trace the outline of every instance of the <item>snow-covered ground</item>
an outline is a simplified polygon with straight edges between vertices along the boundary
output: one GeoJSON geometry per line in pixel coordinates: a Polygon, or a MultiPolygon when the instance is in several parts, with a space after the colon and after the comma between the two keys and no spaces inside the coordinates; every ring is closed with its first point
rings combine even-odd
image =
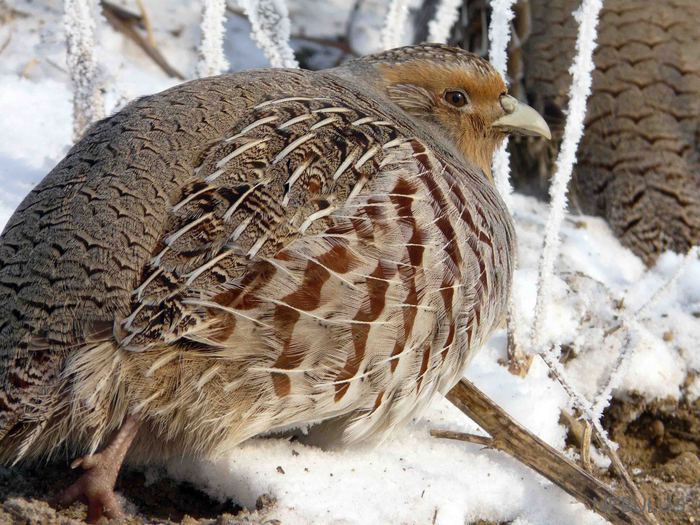
{"type": "MultiPolygon", "coordinates": [[[[419,420],[377,447],[328,452],[280,439],[254,439],[239,448],[226,460],[176,462],[169,466],[171,476],[191,480],[216,497],[230,497],[250,507],[265,492],[278,498],[274,517],[287,525],[300,523],[349,524],[415,523],[460,524],[482,519],[528,524],[595,523],[603,521],[554,486],[509,458],[473,445],[430,438],[431,427],[476,432],[476,426],[445,401],[439,401],[419,420]]],[[[556,266],[553,305],[544,326],[546,340],[567,346],[573,354],[565,367],[575,387],[594,403],[623,347],[628,353],[613,394],[620,397],[634,393],[647,398],[700,398],[700,262],[697,258],[683,265],[683,255],[665,253],[654,267],[647,270],[638,258],[619,244],[601,218],[567,215],[562,231],[562,252],[556,266]],[[680,269],[674,284],[663,288],[680,269]]],[[[0,5],[0,58],[0,228],[24,196],[63,156],[71,143],[71,91],[66,67],[61,1],[10,0],[8,15],[0,5]]],[[[497,362],[505,358],[505,333],[498,332],[474,360],[467,376],[524,425],[557,448],[564,448],[565,430],[559,423],[559,415],[571,402],[538,359],[525,379],[513,376],[497,362]]],[[[108,113],[136,96],[159,91],[178,82],[166,76],[137,46],[101,19],[98,25],[97,55],[102,71],[108,113]]],[[[338,0],[319,3],[297,0],[289,3],[293,34],[308,38],[291,42],[297,50],[310,37],[326,38],[351,29],[351,46],[362,53],[378,48],[386,3],[368,0],[352,18],[346,1],[338,0]]],[[[519,270],[516,276],[520,337],[525,344],[534,313],[538,264],[548,206],[517,193],[512,202],[519,235],[519,270]]],[[[200,2],[146,0],[160,51],[175,68],[191,79],[196,68],[200,18],[200,2]]],[[[229,11],[226,26],[225,52],[232,70],[266,66],[268,62],[249,37],[250,26],[243,17],[229,11]]],[[[337,58],[331,50],[314,63],[330,63],[337,58]]],[[[123,6],[138,12],[135,2],[123,2],[123,6]]]]}

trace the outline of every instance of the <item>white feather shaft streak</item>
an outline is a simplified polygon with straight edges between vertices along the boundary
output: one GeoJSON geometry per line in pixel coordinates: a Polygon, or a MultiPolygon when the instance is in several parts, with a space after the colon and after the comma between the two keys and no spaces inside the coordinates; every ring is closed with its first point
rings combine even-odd
{"type": "MultiPolygon", "coordinates": [[[[510,37],[510,25],[514,15],[512,7],[516,0],[491,0],[492,14],[488,33],[490,42],[489,59],[497,72],[507,79],[507,50],[510,37]]],[[[512,207],[512,189],[509,178],[510,170],[507,138],[496,152],[494,156],[492,167],[496,187],[510,211],[512,207]]]]}
{"type": "Polygon", "coordinates": [[[384,48],[387,49],[398,47],[405,44],[404,39],[409,12],[409,0],[391,0],[386,18],[384,27],[381,34],[381,41],[384,48]]]}
{"type": "Polygon", "coordinates": [[[537,295],[532,340],[534,350],[541,353],[545,351],[544,321],[549,311],[549,299],[551,295],[554,266],[559,254],[560,241],[559,232],[565,213],[567,202],[567,190],[576,158],[576,152],[584,131],[584,121],[587,100],[591,92],[593,64],[593,53],[596,46],[598,20],[603,0],[583,0],[581,6],[574,15],[579,24],[576,46],[576,55],[570,71],[572,75],[572,82],[569,94],[568,117],[565,126],[563,142],[557,159],[555,172],[550,189],[551,205],[546,227],[544,244],[539,265],[537,295]]]}
{"type": "Polygon", "coordinates": [[[202,8],[201,35],[201,41],[199,51],[199,61],[196,70],[197,77],[204,77],[218,75],[223,73],[228,70],[229,64],[225,56],[224,48],[226,0],[204,0],[202,8]]]}
{"type": "Polygon", "coordinates": [[[67,53],[67,64],[73,89],[73,138],[76,142],[91,123],[104,117],[105,112],[103,99],[98,79],[98,66],[95,54],[95,31],[96,25],[94,11],[98,8],[94,0],[64,0],[64,26],[66,35],[67,53]]]}
{"type": "Polygon", "coordinates": [[[240,4],[250,21],[252,28],[252,37],[269,60],[272,67],[289,68],[298,68],[299,65],[295,58],[294,53],[289,43],[291,32],[291,25],[285,0],[241,0],[240,4]]]}
{"type": "Polygon", "coordinates": [[[429,22],[428,27],[429,33],[428,42],[446,43],[448,39],[452,28],[456,22],[459,16],[459,8],[463,0],[441,0],[436,10],[434,18],[429,22]]]}

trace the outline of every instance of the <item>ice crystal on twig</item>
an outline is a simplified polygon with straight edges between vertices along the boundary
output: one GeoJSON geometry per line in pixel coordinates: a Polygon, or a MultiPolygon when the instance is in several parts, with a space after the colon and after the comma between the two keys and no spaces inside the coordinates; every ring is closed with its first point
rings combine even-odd
{"type": "Polygon", "coordinates": [[[579,28],[576,45],[576,55],[570,69],[572,80],[569,96],[568,116],[566,121],[561,149],[557,159],[555,172],[550,189],[550,210],[546,226],[544,243],[539,265],[536,307],[532,336],[533,347],[536,352],[546,352],[545,344],[544,321],[548,312],[550,298],[552,294],[552,282],[554,274],[554,265],[558,257],[560,242],[559,232],[564,217],[567,204],[567,190],[576,158],[576,152],[584,131],[584,121],[587,99],[591,92],[593,64],[593,52],[596,45],[598,19],[603,0],[583,0],[581,7],[574,15],[579,24],[579,28]]]}
{"type": "Polygon", "coordinates": [[[204,0],[202,8],[201,35],[201,42],[199,50],[199,60],[196,73],[198,77],[212,76],[221,74],[228,70],[229,64],[225,56],[223,45],[225,33],[225,18],[226,4],[225,0],[204,0]]]}
{"type": "Polygon", "coordinates": [[[76,142],[91,123],[104,117],[104,103],[101,88],[99,84],[99,74],[97,62],[95,55],[95,30],[96,24],[93,10],[98,9],[91,0],[64,0],[64,25],[66,34],[67,54],[67,64],[73,89],[73,138],[76,142]]]}
{"type": "Polygon", "coordinates": [[[289,43],[291,32],[291,25],[285,0],[241,0],[240,4],[246,12],[252,26],[252,37],[270,61],[271,67],[296,68],[300,67],[289,43]]]}
{"type": "Polygon", "coordinates": [[[406,44],[404,38],[409,12],[409,0],[392,0],[390,4],[385,23],[381,36],[382,45],[387,49],[398,47],[406,44]]]}
{"type": "Polygon", "coordinates": [[[428,42],[436,42],[443,43],[447,42],[452,28],[458,19],[459,13],[459,8],[462,3],[462,0],[441,0],[436,9],[435,15],[428,25],[428,42]]]}

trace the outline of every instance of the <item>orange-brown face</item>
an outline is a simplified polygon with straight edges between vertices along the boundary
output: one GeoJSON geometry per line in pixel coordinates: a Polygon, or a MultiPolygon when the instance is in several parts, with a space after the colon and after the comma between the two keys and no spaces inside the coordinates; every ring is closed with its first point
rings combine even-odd
{"type": "Polygon", "coordinates": [[[487,63],[475,56],[472,62],[437,63],[426,60],[415,60],[392,64],[379,64],[378,69],[385,84],[386,93],[399,106],[407,112],[438,127],[454,143],[464,156],[483,170],[487,177],[491,178],[491,163],[494,152],[507,133],[514,131],[531,132],[547,136],[542,130],[525,129],[506,121],[523,107],[534,113],[528,106],[520,104],[512,97],[508,95],[506,86],[501,76],[487,63]]]}

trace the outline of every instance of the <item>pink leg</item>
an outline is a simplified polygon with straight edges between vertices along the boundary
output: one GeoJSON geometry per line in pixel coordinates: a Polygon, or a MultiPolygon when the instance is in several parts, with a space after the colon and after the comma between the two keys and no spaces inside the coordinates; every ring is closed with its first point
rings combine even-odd
{"type": "Polygon", "coordinates": [[[104,515],[110,519],[122,517],[122,511],[113,490],[122,462],[138,431],[140,423],[135,417],[129,416],[107,447],[98,453],[76,459],[71,465],[71,468],[82,467],[85,471],[79,479],[60,494],[58,501],[60,505],[67,506],[79,500],[88,504],[87,522],[94,523],[104,515]]]}

